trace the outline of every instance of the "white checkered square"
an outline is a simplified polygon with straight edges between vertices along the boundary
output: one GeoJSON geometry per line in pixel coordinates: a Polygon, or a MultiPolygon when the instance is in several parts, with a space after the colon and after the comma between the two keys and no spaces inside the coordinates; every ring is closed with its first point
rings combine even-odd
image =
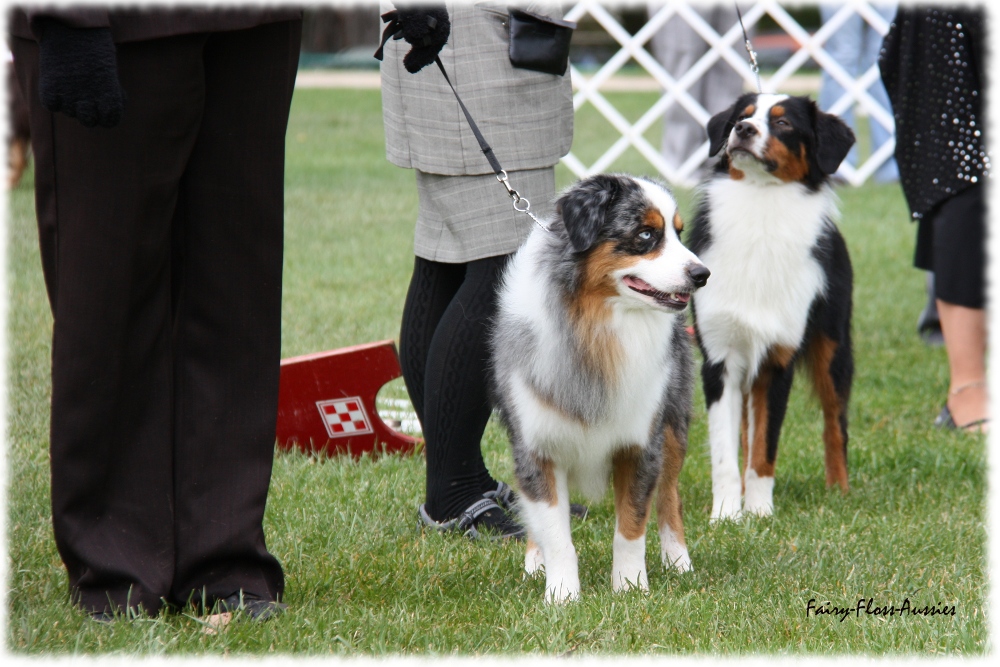
{"type": "Polygon", "coordinates": [[[316,404],[330,437],[335,438],[359,435],[373,432],[370,422],[362,401],[359,397],[350,397],[334,400],[320,401],[316,404]]]}

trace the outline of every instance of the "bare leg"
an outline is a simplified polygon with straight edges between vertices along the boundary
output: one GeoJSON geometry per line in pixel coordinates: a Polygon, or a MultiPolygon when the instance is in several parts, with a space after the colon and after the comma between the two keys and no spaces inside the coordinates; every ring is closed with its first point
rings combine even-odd
{"type": "MultiPolygon", "coordinates": [[[[955,423],[959,426],[989,417],[985,359],[987,334],[985,309],[974,309],[949,303],[938,299],[937,304],[949,363],[950,383],[947,404],[955,423]]],[[[984,424],[978,430],[987,431],[988,427],[984,424]]]]}

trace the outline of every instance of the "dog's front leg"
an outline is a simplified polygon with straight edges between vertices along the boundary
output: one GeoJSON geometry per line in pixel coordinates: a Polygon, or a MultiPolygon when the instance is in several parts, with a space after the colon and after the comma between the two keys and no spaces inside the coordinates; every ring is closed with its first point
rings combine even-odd
{"type": "Polygon", "coordinates": [[[544,559],[540,548],[533,536],[529,533],[526,542],[525,564],[524,568],[527,575],[533,576],[544,568],[544,559]]]}
{"type": "Polygon", "coordinates": [[[515,469],[522,496],[519,502],[521,517],[527,527],[529,546],[526,556],[525,569],[531,575],[544,564],[546,579],[545,602],[560,602],[578,598],[580,593],[577,555],[571,538],[568,487],[566,471],[555,466],[552,461],[535,455],[515,458],[515,469]]]}
{"type": "Polygon", "coordinates": [[[751,389],[747,407],[748,420],[747,431],[748,450],[744,459],[744,513],[762,516],[773,515],[773,496],[775,465],[779,437],[794,376],[794,367],[791,363],[793,352],[789,351],[784,363],[769,362],[760,369],[751,389]]]}
{"type": "Polygon", "coordinates": [[[650,450],[635,447],[616,452],[612,460],[616,523],[613,545],[612,584],[614,592],[633,587],[645,591],[649,589],[645,559],[646,526],[649,516],[653,493],[658,478],[662,454],[658,448],[650,450]]]}
{"type": "Polygon", "coordinates": [[[659,527],[661,559],[666,568],[674,567],[678,572],[687,572],[693,568],[685,540],[682,514],[683,509],[678,486],[678,482],[687,447],[687,430],[685,425],[667,425],[664,430],[663,459],[662,470],[658,487],[657,508],[657,518],[659,527]]]}
{"type": "Polygon", "coordinates": [[[704,363],[702,371],[707,406],[713,490],[713,507],[710,520],[733,519],[740,517],[742,488],[738,457],[740,438],[740,429],[743,413],[743,395],[738,379],[721,363],[704,363]]]}

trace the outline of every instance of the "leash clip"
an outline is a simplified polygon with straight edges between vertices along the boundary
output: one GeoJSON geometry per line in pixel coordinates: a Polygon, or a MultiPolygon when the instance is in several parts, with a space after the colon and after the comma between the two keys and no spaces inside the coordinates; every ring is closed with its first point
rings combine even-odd
{"type": "Polygon", "coordinates": [[[527,198],[521,197],[517,191],[510,186],[507,175],[505,170],[501,169],[496,175],[497,180],[504,186],[512,200],[512,204],[515,211],[526,214],[542,229],[547,232],[552,231],[540,222],[535,215],[530,210],[530,202],[527,198]],[[518,206],[523,203],[523,208],[518,206]]]}
{"type": "Polygon", "coordinates": [[[759,68],[757,60],[757,53],[753,49],[751,43],[748,38],[745,42],[745,47],[749,55],[751,67],[751,71],[755,74],[759,74],[759,68]]]}
{"type": "Polygon", "coordinates": [[[748,38],[745,42],[745,47],[749,56],[750,62],[750,69],[755,76],[758,92],[763,92],[759,72],[759,68],[757,60],[757,53],[752,48],[751,43],[748,38]]]}
{"type": "Polygon", "coordinates": [[[517,191],[512,188],[508,182],[508,177],[506,171],[501,169],[499,173],[496,176],[497,180],[502,184],[513,201],[515,208],[517,204],[522,199],[517,191]]]}

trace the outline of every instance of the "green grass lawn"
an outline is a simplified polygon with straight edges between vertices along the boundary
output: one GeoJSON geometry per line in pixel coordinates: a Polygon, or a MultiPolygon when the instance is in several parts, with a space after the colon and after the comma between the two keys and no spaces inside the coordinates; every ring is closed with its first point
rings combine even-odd
{"type": "MultiPolygon", "coordinates": [[[[987,650],[986,586],[986,444],[984,438],[936,431],[931,425],[948,387],[944,351],[923,346],[914,329],[924,299],[923,276],[910,266],[915,234],[896,186],[841,188],[844,228],[856,274],[854,334],[857,371],[851,405],[850,494],[825,490],[819,407],[801,382],[793,393],[778,460],[775,517],[709,526],[711,487],[703,397],[698,389],[688,457],[681,479],[688,542],[695,570],[682,576],[662,569],[656,535],[648,539],[650,593],[611,594],[610,574],[613,509],[610,498],[592,507],[589,518],[574,525],[583,589],[582,601],[559,608],[542,604],[544,580],[522,578],[522,544],[485,545],[417,530],[416,506],[423,500],[424,468],[421,456],[323,459],[296,453],[277,453],[265,525],[269,546],[286,568],[288,613],[266,624],[235,622],[219,635],[206,635],[196,619],[180,614],[103,626],[90,623],[68,604],[66,576],[53,543],[50,520],[47,443],[51,320],[40,273],[30,179],[10,196],[8,223],[8,579],[6,645],[14,654],[325,655],[620,654],[981,655],[987,650]],[[955,616],[806,616],[808,602],[854,608],[859,598],[873,598],[873,605],[954,605],[955,616]]],[[[396,337],[411,264],[416,198],[413,174],[385,162],[378,91],[298,90],[288,133],[283,357],[396,337]]],[[[492,422],[483,443],[493,475],[512,481],[506,435],[492,422]]],[[[575,151],[589,156],[606,133],[590,113],[580,112],[575,151]]],[[[632,119],[649,100],[641,94],[611,95],[632,119]]],[[[614,168],[642,173],[649,168],[631,151],[614,168]]],[[[681,192],[682,210],[690,215],[691,193],[681,192]]],[[[559,185],[571,182],[570,173],[559,167],[559,185]]]]}

